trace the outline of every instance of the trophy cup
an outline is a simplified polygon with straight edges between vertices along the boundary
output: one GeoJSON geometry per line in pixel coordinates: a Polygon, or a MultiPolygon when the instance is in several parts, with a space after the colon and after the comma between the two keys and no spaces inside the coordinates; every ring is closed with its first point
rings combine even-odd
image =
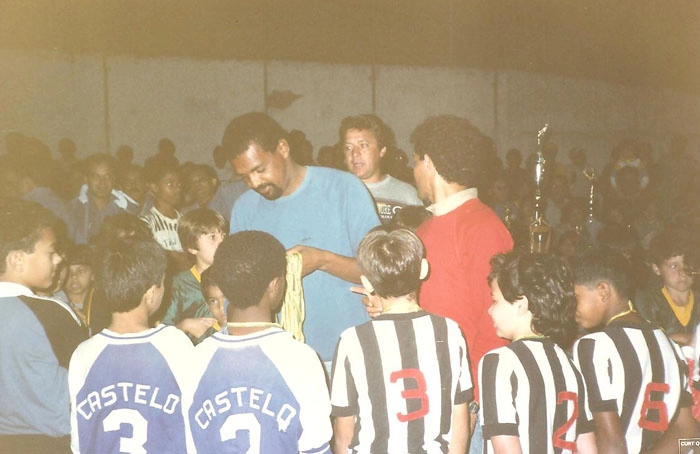
{"type": "Polygon", "coordinates": [[[595,190],[596,176],[594,168],[590,167],[583,170],[583,175],[588,181],[590,185],[589,196],[588,213],[588,217],[587,221],[589,224],[594,222],[595,216],[594,217],[595,203],[595,190]]]}
{"type": "Polygon", "coordinates": [[[586,233],[582,237],[586,244],[590,244],[594,241],[602,227],[601,223],[597,217],[597,204],[599,201],[597,192],[597,176],[594,168],[590,167],[582,171],[583,175],[588,181],[590,185],[588,203],[588,212],[586,222],[581,227],[582,233],[586,233]]]}
{"type": "Polygon", "coordinates": [[[541,204],[542,200],[542,192],[541,188],[545,169],[545,160],[542,150],[549,131],[548,123],[538,133],[538,142],[537,159],[535,167],[535,201],[533,214],[529,229],[530,239],[530,253],[547,253],[550,246],[552,231],[551,225],[546,221],[541,204]]]}

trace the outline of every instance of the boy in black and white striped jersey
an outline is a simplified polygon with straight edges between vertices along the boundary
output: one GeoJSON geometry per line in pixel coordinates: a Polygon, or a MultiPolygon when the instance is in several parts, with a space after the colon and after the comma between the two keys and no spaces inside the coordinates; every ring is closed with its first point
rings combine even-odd
{"type": "Polygon", "coordinates": [[[599,248],[588,251],[578,260],[574,270],[575,291],[577,302],[576,318],[579,325],[591,333],[584,336],[573,346],[574,361],[582,372],[588,393],[588,399],[595,423],[598,451],[608,453],[628,452],[663,453],[675,452],[678,448],[678,439],[696,437],[699,431],[690,411],[692,403],[688,387],[687,366],[679,347],[662,330],[643,319],[633,308],[629,299],[632,294],[628,263],[622,255],[609,249],[599,248]]]}
{"type": "Polygon", "coordinates": [[[365,291],[373,304],[383,308],[382,314],[367,323],[345,330],[339,340],[333,362],[331,386],[331,403],[333,407],[335,452],[367,453],[372,452],[397,453],[420,452],[434,453],[465,452],[469,435],[467,405],[473,394],[466,344],[458,325],[454,321],[424,312],[417,303],[421,280],[428,274],[428,264],[424,257],[424,247],[416,235],[409,230],[378,227],[368,233],[359,245],[357,258],[365,291]]]}
{"type": "Polygon", "coordinates": [[[590,412],[587,406],[585,389],[581,375],[563,350],[570,345],[576,331],[575,318],[576,301],[573,292],[573,282],[571,274],[563,259],[553,256],[512,253],[495,255],[491,261],[492,270],[489,276],[492,303],[488,311],[499,336],[512,341],[510,344],[490,351],[481,360],[479,366],[479,383],[484,446],[484,452],[501,454],[520,453],[543,454],[566,453],[595,453],[595,441],[590,412]]]}

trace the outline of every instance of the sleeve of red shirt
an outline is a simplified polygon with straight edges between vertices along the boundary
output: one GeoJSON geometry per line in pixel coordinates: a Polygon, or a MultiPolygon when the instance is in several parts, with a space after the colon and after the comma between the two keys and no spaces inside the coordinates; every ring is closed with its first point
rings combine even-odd
{"type": "Polygon", "coordinates": [[[484,213],[483,222],[478,222],[466,227],[468,231],[458,237],[464,242],[455,246],[460,253],[460,260],[464,260],[464,268],[471,271],[464,277],[470,290],[468,295],[465,295],[465,303],[472,308],[470,318],[463,320],[463,329],[470,353],[472,376],[477,377],[478,364],[481,358],[491,350],[507,344],[507,341],[497,336],[493,323],[488,313],[488,309],[491,303],[490,288],[487,281],[490,270],[490,260],[494,255],[512,250],[513,242],[509,232],[492,211],[485,207],[490,213],[484,213]]]}

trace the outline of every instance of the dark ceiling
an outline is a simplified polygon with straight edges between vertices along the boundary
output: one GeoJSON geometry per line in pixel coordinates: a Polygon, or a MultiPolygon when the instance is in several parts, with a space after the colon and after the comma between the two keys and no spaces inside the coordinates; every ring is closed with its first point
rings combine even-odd
{"type": "Polygon", "coordinates": [[[101,53],[108,55],[165,56],[223,59],[265,59],[367,64],[456,66],[533,71],[700,93],[700,0],[335,0],[45,0],[0,0],[0,49],[54,49],[72,54],[101,53]]]}

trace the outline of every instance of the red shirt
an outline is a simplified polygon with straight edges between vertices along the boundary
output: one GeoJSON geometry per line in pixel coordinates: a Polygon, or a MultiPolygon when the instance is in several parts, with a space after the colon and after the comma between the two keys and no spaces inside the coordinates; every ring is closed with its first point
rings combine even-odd
{"type": "Polygon", "coordinates": [[[474,197],[446,214],[431,217],[416,232],[425,245],[427,258],[430,265],[430,274],[421,287],[420,304],[425,310],[451,319],[457,322],[462,330],[468,345],[473,380],[476,388],[476,381],[479,361],[488,351],[507,344],[507,341],[497,336],[493,323],[487,311],[491,303],[490,290],[487,280],[490,269],[489,261],[493,255],[510,251],[514,244],[509,232],[495,213],[478,199],[474,197]]]}

